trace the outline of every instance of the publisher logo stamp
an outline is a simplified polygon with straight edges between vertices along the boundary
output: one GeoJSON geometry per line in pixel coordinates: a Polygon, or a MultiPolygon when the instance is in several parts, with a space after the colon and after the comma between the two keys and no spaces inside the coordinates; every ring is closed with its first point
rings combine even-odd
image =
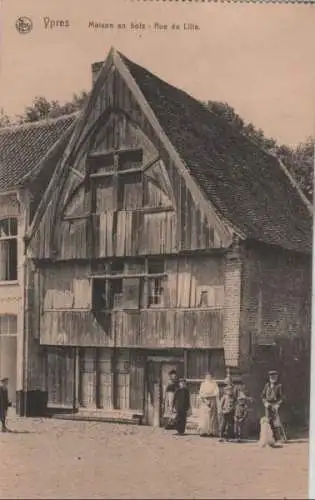
{"type": "Polygon", "coordinates": [[[33,27],[33,23],[31,19],[27,17],[23,16],[22,16],[18,18],[15,24],[17,31],[21,34],[28,34],[32,31],[33,27]]]}

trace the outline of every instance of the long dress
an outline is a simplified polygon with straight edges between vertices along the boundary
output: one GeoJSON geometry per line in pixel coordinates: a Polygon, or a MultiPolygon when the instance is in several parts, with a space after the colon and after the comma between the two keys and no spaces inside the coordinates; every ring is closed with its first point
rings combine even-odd
{"type": "Polygon", "coordinates": [[[178,383],[176,382],[170,382],[166,388],[165,392],[164,401],[163,423],[165,428],[167,429],[171,429],[175,427],[175,421],[173,407],[173,402],[175,391],[176,391],[178,387],[178,383]]]}
{"type": "Polygon", "coordinates": [[[215,381],[206,381],[201,384],[199,393],[200,403],[200,413],[199,428],[199,432],[201,436],[217,436],[219,431],[218,414],[218,409],[219,387],[215,381]]]}

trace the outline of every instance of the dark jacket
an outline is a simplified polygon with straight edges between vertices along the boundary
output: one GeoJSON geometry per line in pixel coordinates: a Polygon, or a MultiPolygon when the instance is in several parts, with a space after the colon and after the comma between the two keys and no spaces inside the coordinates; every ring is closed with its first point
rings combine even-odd
{"type": "Polygon", "coordinates": [[[186,412],[189,410],[190,406],[190,396],[189,391],[186,387],[184,388],[178,388],[175,392],[173,402],[173,408],[174,408],[176,412],[186,412]]]}
{"type": "Polygon", "coordinates": [[[272,386],[270,382],[267,382],[264,387],[262,394],[262,400],[267,402],[270,403],[276,403],[280,404],[282,401],[283,396],[281,384],[277,384],[277,383],[272,386]]]}
{"type": "Polygon", "coordinates": [[[2,415],[6,413],[10,405],[8,395],[8,391],[6,387],[0,386],[0,414],[2,415]]]}
{"type": "Polygon", "coordinates": [[[221,411],[223,414],[227,414],[233,412],[235,408],[235,397],[226,393],[222,396],[222,397],[220,401],[220,407],[221,411]]]}
{"type": "Polygon", "coordinates": [[[165,392],[168,392],[175,393],[178,388],[179,388],[178,386],[178,382],[174,381],[176,382],[170,382],[167,386],[165,392]]]}
{"type": "Polygon", "coordinates": [[[246,402],[239,402],[239,400],[236,404],[235,409],[235,420],[237,420],[239,422],[243,422],[246,418],[248,414],[248,406],[246,402]]]}

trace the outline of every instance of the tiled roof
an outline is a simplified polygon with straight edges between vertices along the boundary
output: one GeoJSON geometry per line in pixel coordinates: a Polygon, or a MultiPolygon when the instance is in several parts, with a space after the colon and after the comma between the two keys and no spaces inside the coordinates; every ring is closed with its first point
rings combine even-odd
{"type": "Polygon", "coordinates": [[[33,170],[48,152],[69,128],[78,114],[74,113],[73,114],[64,116],[54,119],[43,120],[38,122],[27,123],[22,125],[0,128],[0,191],[7,191],[15,188],[16,186],[24,176],[33,170]]]}
{"type": "Polygon", "coordinates": [[[275,157],[265,152],[238,132],[223,119],[212,112],[185,92],[170,85],[148,71],[119,54],[137,83],[163,129],[200,187],[219,213],[245,234],[247,238],[293,250],[305,252],[311,251],[312,241],[312,217],[296,188],[275,157]]]}

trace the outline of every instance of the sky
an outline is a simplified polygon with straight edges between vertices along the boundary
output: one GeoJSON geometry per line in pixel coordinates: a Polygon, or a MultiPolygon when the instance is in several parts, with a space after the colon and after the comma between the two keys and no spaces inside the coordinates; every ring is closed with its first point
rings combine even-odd
{"type": "Polygon", "coordinates": [[[91,62],[105,59],[111,45],[128,57],[174,85],[184,89],[198,99],[226,101],[246,120],[280,142],[294,145],[314,134],[315,84],[315,5],[292,4],[203,3],[148,0],[90,0],[83,2],[76,0],[55,0],[50,2],[39,0],[1,0],[0,107],[10,115],[18,114],[38,95],[64,102],[74,94],[91,88],[91,62]],[[26,16],[32,20],[33,28],[30,34],[20,34],[14,25],[20,16],[26,16]],[[113,23],[114,28],[89,28],[89,22],[113,23]],[[168,30],[154,30],[154,23],[168,24],[168,30]],[[145,29],[130,29],[131,23],[141,23],[145,29]],[[184,29],[184,24],[199,25],[199,29],[184,29]],[[180,30],[171,30],[172,23],[180,25],[180,30]],[[62,21],[70,26],[57,26],[56,21],[62,21]],[[118,29],[118,23],[126,25],[126,29],[118,29]]]}

